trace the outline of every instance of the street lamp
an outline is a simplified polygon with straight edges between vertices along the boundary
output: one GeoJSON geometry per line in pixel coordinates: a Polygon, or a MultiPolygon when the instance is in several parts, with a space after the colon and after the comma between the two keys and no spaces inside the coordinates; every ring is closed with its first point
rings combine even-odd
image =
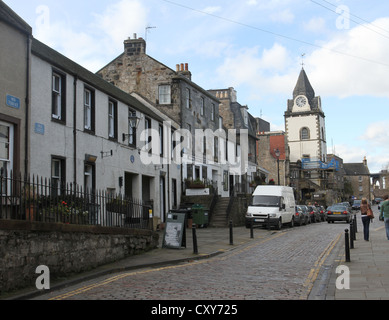
{"type": "Polygon", "coordinates": [[[126,139],[126,137],[131,138],[129,137],[133,137],[134,131],[135,130],[136,130],[139,124],[140,120],[140,118],[133,114],[134,115],[129,116],[128,121],[129,119],[129,127],[131,130],[131,132],[127,134],[125,133],[122,134],[122,137],[123,143],[126,139]]]}
{"type": "Polygon", "coordinates": [[[280,177],[279,166],[279,162],[280,152],[278,148],[274,150],[274,152],[277,158],[277,167],[278,181],[278,185],[280,185],[280,177]]]}

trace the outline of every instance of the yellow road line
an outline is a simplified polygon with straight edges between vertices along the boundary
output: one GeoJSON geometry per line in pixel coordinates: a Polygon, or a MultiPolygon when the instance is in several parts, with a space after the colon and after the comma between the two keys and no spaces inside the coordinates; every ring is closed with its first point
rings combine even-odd
{"type": "Polygon", "coordinates": [[[311,269],[309,274],[304,284],[304,287],[306,287],[306,293],[301,295],[300,298],[305,300],[308,296],[312,288],[315,281],[316,281],[317,277],[322,265],[325,261],[330,253],[331,253],[335,246],[337,244],[341,237],[342,233],[340,233],[335,239],[331,241],[331,242],[321,254],[318,258],[314,264],[314,267],[311,269]]]}

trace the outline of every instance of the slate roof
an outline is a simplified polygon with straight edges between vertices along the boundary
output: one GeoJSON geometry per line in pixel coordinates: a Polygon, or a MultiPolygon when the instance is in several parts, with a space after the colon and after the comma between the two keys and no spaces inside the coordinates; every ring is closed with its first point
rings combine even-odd
{"type": "Polygon", "coordinates": [[[312,100],[315,96],[315,92],[311,85],[304,69],[302,69],[299,76],[297,83],[293,92],[293,98],[295,98],[300,95],[304,95],[310,100],[312,100]]]}
{"type": "Polygon", "coordinates": [[[143,104],[139,100],[106,81],[99,76],[91,72],[68,58],[34,38],[32,42],[32,53],[51,64],[57,68],[74,76],[77,76],[80,80],[85,82],[97,89],[118,100],[153,118],[154,119],[162,122],[164,119],[148,108],[143,104]]]}
{"type": "Polygon", "coordinates": [[[353,176],[358,175],[356,176],[366,175],[370,175],[369,168],[362,163],[344,163],[343,165],[346,173],[346,175],[353,176]]]}
{"type": "MultiPolygon", "coordinates": [[[[302,69],[300,73],[295,87],[293,93],[293,99],[288,100],[288,108],[285,115],[291,115],[293,108],[294,104],[294,100],[297,96],[301,95],[305,95],[308,99],[311,110],[310,112],[319,112],[324,118],[324,114],[319,105],[320,97],[315,97],[315,92],[312,86],[304,69],[302,69]]],[[[301,113],[306,113],[306,111],[301,113]]],[[[296,115],[299,113],[295,113],[296,115]]]]}

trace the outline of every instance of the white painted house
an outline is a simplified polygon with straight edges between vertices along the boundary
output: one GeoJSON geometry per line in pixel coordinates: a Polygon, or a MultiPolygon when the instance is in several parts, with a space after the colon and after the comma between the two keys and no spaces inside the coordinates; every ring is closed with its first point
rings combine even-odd
{"type": "Polygon", "coordinates": [[[167,164],[171,156],[167,151],[172,131],[178,128],[176,124],[145,101],[124,92],[34,38],[32,44],[31,79],[31,95],[30,172],[37,175],[50,178],[54,181],[75,183],[83,187],[106,191],[113,194],[118,193],[144,201],[153,201],[155,215],[165,222],[166,212],[180,204],[181,186],[181,168],[175,164],[167,164]],[[141,157],[155,155],[161,164],[144,164],[141,157]],[[152,144],[148,143],[153,129],[154,134],[152,144]],[[141,141],[142,134],[146,134],[146,141],[141,141]]]}

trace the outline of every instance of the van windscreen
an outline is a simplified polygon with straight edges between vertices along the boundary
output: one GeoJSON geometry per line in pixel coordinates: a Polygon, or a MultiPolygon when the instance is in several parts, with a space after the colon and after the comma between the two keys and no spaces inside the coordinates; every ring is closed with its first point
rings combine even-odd
{"type": "Polygon", "coordinates": [[[280,197],[278,196],[274,196],[256,195],[258,196],[253,196],[253,206],[273,207],[279,207],[280,205],[280,197]]]}

